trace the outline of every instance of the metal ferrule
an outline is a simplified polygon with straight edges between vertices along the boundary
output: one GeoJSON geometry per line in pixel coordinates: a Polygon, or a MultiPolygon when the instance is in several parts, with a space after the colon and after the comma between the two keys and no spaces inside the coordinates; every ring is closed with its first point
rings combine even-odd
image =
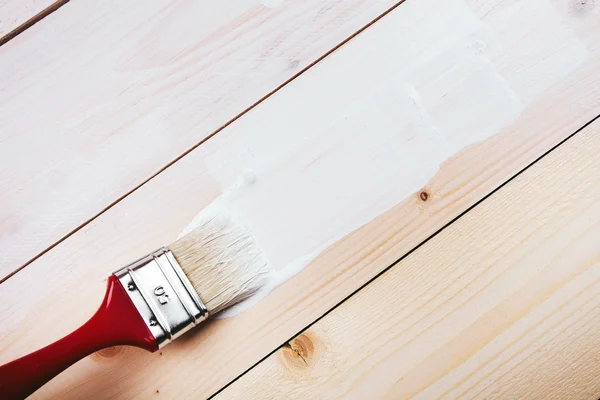
{"type": "Polygon", "coordinates": [[[208,311],[171,252],[165,247],[150,254],[114,273],[121,283],[149,329],[155,337],[157,345],[161,348],[193,327],[208,318],[208,311]]]}

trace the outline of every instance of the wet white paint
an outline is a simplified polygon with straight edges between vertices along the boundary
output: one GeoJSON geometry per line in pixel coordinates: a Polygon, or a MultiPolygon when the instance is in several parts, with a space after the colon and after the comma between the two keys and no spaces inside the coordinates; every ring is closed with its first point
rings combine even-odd
{"type": "MultiPolygon", "coordinates": [[[[206,161],[207,168],[222,187],[224,193],[198,215],[197,220],[214,215],[228,215],[250,232],[268,260],[271,270],[269,284],[256,297],[225,314],[232,315],[255,304],[272,290],[299,272],[324,250],[418,191],[432,179],[444,162],[466,147],[490,137],[518,119],[528,101],[532,101],[567,70],[581,61],[570,60],[534,85],[524,86],[519,79],[520,71],[513,71],[504,63],[510,51],[499,52],[505,32],[493,23],[483,22],[460,0],[449,0],[447,9],[435,14],[418,2],[408,2],[336,52],[231,126],[229,133],[206,161]],[[403,18],[391,17],[402,12],[403,18]]],[[[529,13],[518,8],[512,14],[529,13]]],[[[543,25],[545,31],[554,27],[543,25]]]]}

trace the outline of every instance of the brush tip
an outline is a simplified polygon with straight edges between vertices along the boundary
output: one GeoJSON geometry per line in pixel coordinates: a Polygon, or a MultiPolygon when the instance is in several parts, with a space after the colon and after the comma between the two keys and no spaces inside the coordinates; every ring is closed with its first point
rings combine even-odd
{"type": "Polygon", "coordinates": [[[263,253],[257,245],[251,233],[242,226],[233,222],[230,218],[208,218],[199,223],[193,230],[170,245],[169,249],[175,257],[208,310],[209,314],[216,314],[253,295],[267,284],[269,272],[269,265],[263,253]]]}

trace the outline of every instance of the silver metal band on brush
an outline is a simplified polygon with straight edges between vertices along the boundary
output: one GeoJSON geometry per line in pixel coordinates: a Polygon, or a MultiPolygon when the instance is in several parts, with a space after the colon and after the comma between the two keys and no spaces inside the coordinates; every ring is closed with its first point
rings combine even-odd
{"type": "Polygon", "coordinates": [[[207,318],[209,313],[171,252],[167,248],[162,248],[146,256],[114,273],[123,286],[154,337],[159,349],[207,318]]]}

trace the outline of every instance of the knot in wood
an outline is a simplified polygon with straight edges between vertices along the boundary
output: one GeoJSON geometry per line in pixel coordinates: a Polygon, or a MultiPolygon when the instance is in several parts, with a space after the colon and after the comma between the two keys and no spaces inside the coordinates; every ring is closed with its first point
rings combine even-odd
{"type": "Polygon", "coordinates": [[[315,344],[311,335],[307,333],[302,333],[283,346],[281,352],[283,364],[289,369],[293,371],[302,371],[315,365],[316,361],[315,344]]]}

